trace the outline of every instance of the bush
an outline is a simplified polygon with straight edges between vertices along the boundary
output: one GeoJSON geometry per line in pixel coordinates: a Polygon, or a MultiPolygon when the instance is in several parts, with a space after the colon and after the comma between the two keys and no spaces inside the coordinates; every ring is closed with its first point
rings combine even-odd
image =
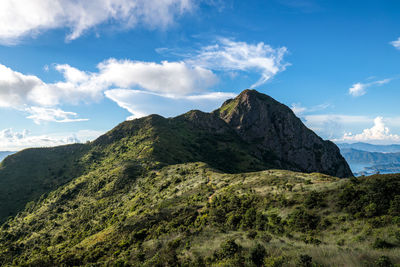
{"type": "Polygon", "coordinates": [[[303,254],[301,255],[300,256],[298,261],[298,265],[297,266],[307,267],[311,267],[312,265],[312,257],[308,255],[304,254],[303,254]]]}
{"type": "Polygon", "coordinates": [[[272,236],[266,233],[262,233],[260,237],[260,238],[263,242],[268,243],[272,240],[272,236]]]}
{"type": "Polygon", "coordinates": [[[326,204],[324,200],[323,194],[319,192],[313,191],[311,191],[307,196],[304,202],[304,206],[309,209],[326,206],[326,204]]]}
{"type": "Polygon", "coordinates": [[[382,256],[378,258],[375,262],[375,266],[380,267],[392,267],[394,266],[389,257],[385,256],[382,256]]]}
{"type": "Polygon", "coordinates": [[[253,239],[257,236],[257,232],[255,230],[251,230],[247,233],[247,237],[251,239],[253,239]]]}
{"type": "Polygon", "coordinates": [[[282,267],[285,262],[285,260],[283,256],[279,256],[277,257],[268,257],[264,259],[264,263],[265,267],[282,267]]]}
{"type": "Polygon", "coordinates": [[[298,208],[288,216],[288,222],[290,226],[297,230],[302,231],[307,231],[316,229],[318,225],[320,220],[319,216],[314,214],[307,211],[303,208],[298,208]]]}
{"type": "Polygon", "coordinates": [[[234,239],[229,239],[222,243],[220,249],[217,254],[217,256],[219,259],[232,258],[233,256],[241,251],[241,246],[236,243],[234,239]]]}
{"type": "Polygon", "coordinates": [[[394,245],[380,238],[377,238],[372,245],[373,248],[376,249],[381,249],[390,248],[394,247],[394,245]]]}
{"type": "Polygon", "coordinates": [[[255,247],[250,250],[250,258],[253,263],[257,266],[262,266],[264,261],[264,256],[265,258],[266,252],[265,247],[260,244],[257,244],[255,247]]]}
{"type": "Polygon", "coordinates": [[[392,201],[390,203],[389,214],[393,216],[400,216],[400,195],[396,195],[392,201]]]}

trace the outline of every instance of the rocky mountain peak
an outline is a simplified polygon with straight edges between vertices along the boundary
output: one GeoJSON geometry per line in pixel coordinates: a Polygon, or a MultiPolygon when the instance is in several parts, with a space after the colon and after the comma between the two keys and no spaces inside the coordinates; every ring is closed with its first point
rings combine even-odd
{"type": "Polygon", "coordinates": [[[258,157],[263,157],[267,151],[275,156],[275,164],[279,164],[283,168],[307,172],[320,172],[339,177],[347,177],[352,176],[351,170],[336,145],[329,141],[325,141],[305,126],[299,118],[297,118],[290,108],[282,104],[270,97],[255,90],[245,90],[235,98],[227,101],[219,109],[214,112],[216,114],[235,130],[242,139],[258,148],[258,157]]]}

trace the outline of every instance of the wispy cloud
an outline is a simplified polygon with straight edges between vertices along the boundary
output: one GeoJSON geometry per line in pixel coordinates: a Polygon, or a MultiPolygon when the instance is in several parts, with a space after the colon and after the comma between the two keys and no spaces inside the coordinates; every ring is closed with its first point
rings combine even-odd
{"type": "Polygon", "coordinates": [[[75,133],[69,133],[38,135],[31,135],[28,130],[24,130],[19,132],[12,129],[4,129],[0,131],[0,151],[17,151],[25,148],[34,147],[50,147],[54,146],[61,145],[84,142],[92,140],[104,133],[102,131],[84,130],[79,131],[75,133]]]}
{"type": "Polygon", "coordinates": [[[55,122],[60,123],[75,122],[88,121],[88,119],[85,119],[77,118],[78,114],[73,112],[67,112],[62,110],[58,108],[57,109],[32,106],[34,107],[29,107],[25,109],[26,112],[30,114],[27,118],[33,120],[36,124],[40,124],[44,122],[55,122]]]}
{"type": "Polygon", "coordinates": [[[293,103],[291,106],[292,111],[298,116],[301,116],[305,114],[305,113],[309,113],[323,110],[328,108],[332,105],[331,104],[325,103],[310,107],[305,107],[300,104],[302,103],[293,103]]]}
{"type": "Polygon", "coordinates": [[[251,85],[251,88],[255,88],[263,84],[280,72],[286,69],[289,64],[284,62],[284,57],[287,53],[287,47],[274,48],[262,42],[255,44],[250,44],[243,42],[238,42],[225,38],[220,38],[217,44],[204,47],[193,57],[193,56],[186,61],[191,64],[214,70],[231,71],[242,71],[259,73],[261,76],[258,81],[251,85]]]}
{"type": "Polygon", "coordinates": [[[400,49],[400,37],[396,40],[389,43],[394,47],[398,49],[400,49]]]}
{"type": "Polygon", "coordinates": [[[126,119],[132,119],[151,114],[160,114],[167,117],[175,116],[192,109],[200,109],[204,111],[210,111],[220,106],[226,99],[235,97],[237,94],[222,92],[215,92],[191,95],[175,96],[160,94],[138,90],[118,89],[113,89],[105,92],[106,97],[117,103],[120,107],[125,109],[132,114],[126,119]]]}
{"type": "Polygon", "coordinates": [[[16,44],[22,37],[29,36],[35,36],[46,30],[62,28],[70,29],[70,32],[65,39],[70,40],[74,40],[81,36],[84,32],[101,24],[113,24],[118,26],[123,29],[128,29],[140,25],[144,25],[150,28],[164,28],[174,23],[176,17],[185,13],[190,12],[194,9],[196,3],[192,0],[162,0],[158,1],[136,0],[99,0],[93,1],[77,0],[2,0],[0,11],[0,43],[5,44],[16,44]]]}
{"type": "Polygon", "coordinates": [[[360,82],[353,84],[351,88],[349,88],[349,94],[353,96],[354,97],[358,97],[366,94],[367,87],[368,88],[374,86],[380,86],[389,83],[392,79],[388,78],[390,79],[385,79],[367,83],[360,83],[360,82]]]}

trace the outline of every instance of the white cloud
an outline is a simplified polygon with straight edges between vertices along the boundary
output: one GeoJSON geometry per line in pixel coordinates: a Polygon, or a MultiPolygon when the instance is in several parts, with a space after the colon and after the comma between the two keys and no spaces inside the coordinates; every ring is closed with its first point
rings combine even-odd
{"type": "Polygon", "coordinates": [[[374,126],[371,128],[365,129],[359,134],[345,133],[341,141],[346,141],[369,142],[387,142],[391,143],[400,141],[400,135],[390,133],[390,132],[389,128],[385,126],[385,123],[383,117],[376,117],[374,120],[374,126]]]}
{"type": "Polygon", "coordinates": [[[391,45],[398,49],[400,49],[400,38],[397,39],[397,40],[390,42],[391,45]]]}
{"type": "Polygon", "coordinates": [[[311,107],[305,107],[300,104],[302,103],[293,103],[291,106],[292,111],[297,115],[295,116],[301,116],[305,113],[307,113],[319,111],[326,109],[331,106],[331,104],[325,103],[321,104],[311,107]]]}
{"type": "Polygon", "coordinates": [[[99,131],[85,130],[78,131],[77,133],[54,134],[40,135],[30,135],[29,131],[25,130],[17,132],[12,129],[4,129],[0,131],[0,151],[17,151],[25,148],[34,147],[49,147],[68,144],[85,142],[96,138],[104,132],[99,131]]]}
{"type": "Polygon", "coordinates": [[[236,95],[232,93],[220,92],[207,93],[195,95],[177,96],[172,96],[137,90],[117,89],[105,91],[105,95],[110,99],[117,103],[121,107],[125,109],[133,115],[127,118],[132,119],[151,114],[159,114],[168,117],[175,116],[193,109],[199,109],[203,111],[210,111],[220,106],[226,99],[235,97],[236,95]]]}
{"type": "Polygon", "coordinates": [[[381,80],[368,83],[357,83],[353,84],[351,88],[349,88],[349,94],[355,97],[361,96],[365,94],[367,88],[376,85],[381,85],[389,83],[392,79],[383,79],[385,80],[381,80]]]}
{"type": "Polygon", "coordinates": [[[164,61],[160,63],[110,59],[103,62],[98,65],[99,72],[95,73],[85,72],[72,67],[68,65],[56,65],[56,69],[63,74],[65,80],[54,83],[45,83],[37,77],[32,75],[25,75],[0,64],[0,107],[21,108],[26,105],[33,105],[49,107],[65,103],[76,104],[80,102],[90,102],[100,100],[103,96],[103,92],[112,87],[132,87],[141,88],[155,92],[173,95],[181,95],[204,90],[217,82],[217,77],[211,71],[201,67],[190,66],[183,62],[170,62],[164,61]]]}
{"type": "Polygon", "coordinates": [[[176,95],[184,95],[189,93],[201,91],[216,83],[217,77],[210,70],[197,66],[190,66],[184,62],[172,62],[164,61],[160,63],[123,60],[110,59],[98,65],[100,73],[94,78],[108,85],[113,85],[121,88],[136,87],[142,88],[153,92],[176,95]]]}
{"type": "MultiPolygon", "coordinates": [[[[159,105],[168,103],[172,105],[179,101],[179,105],[191,108],[202,107],[216,107],[215,103],[228,96],[224,93],[206,91],[218,82],[218,77],[212,70],[226,71],[226,73],[245,71],[256,71],[262,76],[255,86],[262,84],[286,67],[282,61],[287,48],[274,49],[263,43],[252,45],[242,42],[236,42],[226,39],[221,39],[220,44],[212,47],[206,47],[191,59],[173,62],[163,61],[159,63],[153,62],[135,61],[126,59],[122,60],[111,58],[102,62],[97,65],[98,71],[92,72],[77,69],[67,64],[54,65],[55,69],[63,75],[63,80],[52,83],[46,83],[36,76],[23,74],[0,64],[0,107],[7,107],[29,112],[29,118],[38,123],[46,121],[51,122],[62,122],[83,121],[74,113],[61,110],[57,107],[67,104],[89,103],[99,101],[103,98],[105,91],[108,98],[115,101],[119,106],[126,109],[136,117],[158,111],[157,109],[145,107],[136,101],[132,106],[132,100],[128,103],[120,97],[121,91],[108,92],[113,89],[119,89],[140,90],[142,96],[146,93],[154,99],[162,100],[159,105]],[[206,100],[210,102],[209,106],[205,105],[206,100]]],[[[159,107],[160,113],[165,108],[165,114],[171,114],[173,107],[159,107]]],[[[157,105],[156,103],[144,102],[148,105],[157,105]]]]}
{"type": "Polygon", "coordinates": [[[347,115],[337,114],[317,114],[313,115],[306,115],[302,117],[307,127],[308,127],[324,138],[329,139],[336,139],[341,138],[346,130],[351,129],[361,129],[367,125],[371,122],[371,118],[366,116],[347,115]]]}
{"type": "Polygon", "coordinates": [[[307,108],[302,106],[300,103],[293,103],[291,107],[292,110],[297,116],[301,116],[303,113],[307,111],[307,108]]]}
{"type": "Polygon", "coordinates": [[[58,108],[57,109],[40,107],[33,106],[33,107],[26,108],[26,113],[27,111],[30,115],[26,118],[34,120],[33,121],[37,124],[41,124],[43,122],[56,122],[60,123],[73,122],[87,121],[89,119],[85,119],[75,118],[79,115],[78,114],[73,112],[67,112],[62,110],[58,108]]]}
{"type": "Polygon", "coordinates": [[[274,76],[279,72],[284,70],[288,64],[284,63],[283,58],[287,51],[286,47],[274,48],[261,42],[257,44],[250,44],[243,42],[236,42],[225,38],[221,38],[218,44],[202,48],[196,56],[187,60],[188,63],[214,70],[233,71],[253,71],[258,72],[262,77],[250,87],[253,88],[262,85],[274,76]]]}
{"type": "Polygon", "coordinates": [[[94,0],[90,1],[82,0],[2,0],[0,11],[0,43],[7,44],[12,44],[17,43],[23,36],[35,36],[46,30],[61,28],[68,28],[70,32],[65,39],[69,40],[73,40],[79,37],[86,31],[99,25],[108,23],[117,25],[124,29],[132,28],[139,24],[144,25],[150,28],[164,28],[174,23],[174,18],[194,9],[194,0],[160,0],[156,1],[138,0],[94,0]]]}

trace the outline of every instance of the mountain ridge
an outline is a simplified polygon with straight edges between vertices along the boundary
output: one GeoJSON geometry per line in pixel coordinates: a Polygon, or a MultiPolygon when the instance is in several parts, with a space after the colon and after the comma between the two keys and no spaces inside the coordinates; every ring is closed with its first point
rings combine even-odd
{"type": "Polygon", "coordinates": [[[110,131],[88,144],[69,145],[55,148],[27,149],[5,159],[0,166],[0,195],[4,195],[0,204],[0,219],[15,215],[28,202],[36,199],[42,194],[49,192],[81,175],[89,172],[106,161],[112,166],[122,165],[131,170],[139,167],[146,169],[160,168],[167,165],[194,162],[204,162],[214,168],[227,173],[236,173],[258,171],[269,169],[285,169],[306,172],[319,172],[338,177],[348,177],[353,175],[345,161],[334,144],[328,141],[324,141],[302,124],[289,108],[267,96],[252,90],[245,90],[236,98],[228,101],[219,109],[210,113],[194,110],[173,118],[165,118],[159,115],[152,115],[131,121],[122,122],[110,131]],[[13,185],[15,190],[6,192],[9,185],[13,185]],[[238,124],[238,120],[243,122],[243,127],[238,124]],[[29,162],[30,158],[34,159],[35,164],[29,162]],[[295,141],[298,134],[300,141],[295,141]],[[231,103],[230,109],[226,103],[231,103]],[[269,116],[274,116],[273,121],[269,116]],[[17,197],[22,194],[22,198],[17,197]]]}
{"type": "MultiPolygon", "coordinates": [[[[300,167],[285,162],[265,148],[270,140],[243,140],[240,134],[254,129],[246,127],[235,129],[219,116],[217,111],[209,113],[194,110],[174,118],[165,118],[158,115],[152,115],[132,121],[123,122],[93,142],[45,149],[28,149],[7,158],[0,166],[0,183],[12,175],[25,182],[14,197],[27,196],[39,185],[41,190],[25,205],[25,209],[14,210],[15,216],[8,218],[0,228],[0,264],[4,266],[213,266],[363,266],[380,266],[375,263],[382,260],[400,264],[400,240],[397,236],[400,211],[400,182],[398,175],[379,175],[368,177],[343,179],[320,173],[305,173],[273,168],[282,163],[294,168],[300,167]],[[21,164],[30,158],[34,159],[29,167],[21,168],[21,164]]],[[[236,117],[235,110],[244,108],[233,105],[228,107],[236,117]]],[[[264,128],[285,126],[282,121],[264,128]]],[[[249,118],[239,116],[246,126],[249,118]]],[[[0,205],[13,203],[1,201],[0,205]]],[[[256,116],[255,124],[260,123],[256,116]]]]}
{"type": "Polygon", "coordinates": [[[370,152],[392,153],[400,152],[400,146],[399,144],[381,145],[377,145],[361,142],[358,142],[354,143],[337,143],[336,145],[341,149],[348,149],[346,148],[360,150],[370,152]]]}

